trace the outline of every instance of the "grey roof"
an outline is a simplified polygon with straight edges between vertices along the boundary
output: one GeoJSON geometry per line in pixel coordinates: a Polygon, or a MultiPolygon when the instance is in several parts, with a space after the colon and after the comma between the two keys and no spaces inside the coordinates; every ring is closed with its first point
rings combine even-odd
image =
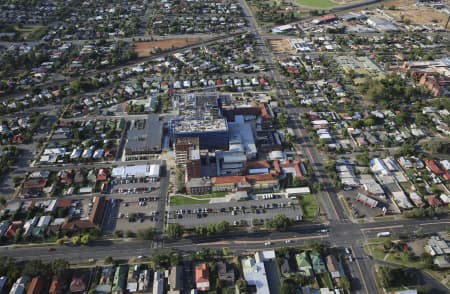
{"type": "Polygon", "coordinates": [[[161,151],[162,129],[162,124],[160,120],[158,115],[153,114],[148,116],[146,120],[139,120],[133,121],[127,134],[127,139],[126,146],[127,152],[131,152],[136,151],[140,152],[145,151],[161,151]],[[139,127],[140,123],[144,126],[139,127]]]}

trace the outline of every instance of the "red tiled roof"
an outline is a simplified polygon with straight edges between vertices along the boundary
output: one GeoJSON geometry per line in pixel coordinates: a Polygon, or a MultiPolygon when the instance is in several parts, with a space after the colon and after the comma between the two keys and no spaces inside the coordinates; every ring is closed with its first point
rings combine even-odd
{"type": "Polygon", "coordinates": [[[213,177],[212,179],[212,183],[216,185],[225,184],[237,183],[241,182],[245,182],[246,180],[245,176],[223,176],[221,177],[213,177]]]}
{"type": "Polygon", "coordinates": [[[437,197],[433,195],[427,197],[427,201],[430,206],[441,206],[443,204],[441,200],[437,197]]]}
{"type": "Polygon", "coordinates": [[[60,208],[64,208],[69,207],[72,203],[72,199],[58,199],[57,203],[57,207],[60,208]]]}
{"type": "Polygon", "coordinates": [[[35,277],[34,277],[31,282],[26,293],[29,294],[39,294],[44,293],[44,288],[45,280],[43,277],[39,276],[35,277]]]}
{"type": "Polygon", "coordinates": [[[434,173],[440,175],[440,174],[444,174],[444,172],[437,164],[435,160],[431,160],[428,159],[424,160],[424,161],[428,168],[434,173]]]}
{"type": "Polygon", "coordinates": [[[62,289],[64,281],[55,277],[52,281],[51,284],[49,291],[50,294],[58,294],[62,293],[62,289]]]}
{"type": "Polygon", "coordinates": [[[448,171],[447,170],[443,176],[444,179],[446,180],[450,180],[450,172],[448,171]]]}
{"type": "Polygon", "coordinates": [[[30,179],[24,182],[23,187],[26,189],[40,188],[44,188],[45,187],[47,183],[47,179],[43,179],[41,178],[39,179],[30,179]]]}
{"type": "Polygon", "coordinates": [[[261,161],[255,161],[247,162],[246,165],[248,169],[257,168],[270,168],[270,163],[268,161],[264,160],[259,160],[261,161]]]}
{"type": "Polygon", "coordinates": [[[196,283],[208,282],[209,281],[209,277],[208,264],[207,266],[206,262],[195,267],[195,277],[196,283]]]}
{"type": "Polygon", "coordinates": [[[270,119],[272,118],[268,112],[265,105],[264,104],[260,104],[259,107],[261,111],[261,117],[264,119],[270,119]]]}
{"type": "Polygon", "coordinates": [[[286,161],[282,163],[281,164],[282,169],[283,167],[288,168],[288,167],[293,168],[295,169],[296,175],[297,177],[302,178],[304,176],[300,168],[300,163],[302,163],[298,160],[294,160],[296,161],[286,161]]]}
{"type": "Polygon", "coordinates": [[[273,175],[269,174],[256,174],[254,175],[250,175],[246,176],[247,180],[250,181],[270,181],[275,179],[273,175]]]}
{"type": "Polygon", "coordinates": [[[95,228],[95,225],[89,220],[75,220],[73,221],[69,221],[62,225],[62,229],[65,230],[87,230],[95,228]]]}

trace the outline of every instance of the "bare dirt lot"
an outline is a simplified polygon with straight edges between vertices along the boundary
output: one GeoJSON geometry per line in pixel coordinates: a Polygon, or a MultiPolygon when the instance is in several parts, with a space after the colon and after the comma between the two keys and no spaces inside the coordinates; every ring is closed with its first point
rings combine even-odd
{"type": "Polygon", "coordinates": [[[134,49],[138,56],[139,57],[147,57],[161,50],[180,48],[201,42],[204,39],[200,38],[190,38],[188,39],[171,39],[154,41],[144,42],[138,42],[134,43],[134,49]]]}
{"type": "Polygon", "coordinates": [[[427,25],[428,24],[436,24],[437,26],[444,27],[446,23],[448,16],[444,13],[436,9],[426,6],[415,6],[416,0],[393,0],[384,2],[385,12],[391,15],[399,21],[404,20],[409,20],[413,24],[427,25]],[[395,10],[390,9],[388,8],[395,6],[395,10]]]}
{"type": "Polygon", "coordinates": [[[293,51],[292,47],[288,39],[286,38],[281,38],[279,39],[273,39],[269,40],[269,43],[272,49],[277,53],[288,53],[293,51]]]}

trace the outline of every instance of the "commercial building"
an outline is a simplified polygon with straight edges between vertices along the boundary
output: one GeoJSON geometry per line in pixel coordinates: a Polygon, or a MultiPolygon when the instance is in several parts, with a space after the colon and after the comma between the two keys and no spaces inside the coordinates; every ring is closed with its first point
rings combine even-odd
{"type": "Polygon", "coordinates": [[[242,174],[246,166],[247,158],[244,152],[240,151],[225,151],[217,150],[216,153],[216,157],[217,175],[221,176],[240,175],[242,174]]]}
{"type": "Polygon", "coordinates": [[[144,165],[124,166],[116,167],[112,169],[111,176],[114,178],[122,179],[141,178],[147,178],[157,180],[160,176],[160,165],[156,164],[149,165],[144,165]]]}
{"type": "Polygon", "coordinates": [[[95,225],[100,227],[102,225],[106,204],[106,200],[105,196],[95,196],[93,204],[92,209],[89,215],[89,220],[95,225]]]}
{"type": "Polygon", "coordinates": [[[184,137],[198,137],[199,141],[200,149],[216,150],[217,149],[226,149],[228,146],[229,136],[227,120],[222,115],[219,105],[219,101],[220,97],[214,93],[206,93],[198,94],[178,96],[173,99],[173,108],[178,113],[179,117],[170,121],[169,128],[172,142],[175,142],[177,138],[184,137]]]}
{"type": "Polygon", "coordinates": [[[161,152],[162,132],[162,124],[158,115],[154,114],[148,116],[147,119],[139,120],[133,120],[127,133],[127,139],[125,145],[123,157],[126,160],[145,160],[150,158],[152,154],[161,152]]]}
{"type": "Polygon", "coordinates": [[[229,145],[229,151],[238,151],[242,152],[249,158],[256,158],[257,154],[257,150],[256,148],[254,136],[253,129],[250,123],[246,123],[243,116],[235,116],[235,122],[229,122],[228,124],[230,136],[229,145]]]}
{"type": "Polygon", "coordinates": [[[312,22],[312,23],[317,25],[326,23],[331,22],[337,20],[337,16],[336,15],[328,14],[330,15],[325,15],[321,17],[313,19],[312,22]]]}
{"type": "Polygon", "coordinates": [[[211,193],[212,191],[212,184],[211,179],[203,177],[201,178],[193,178],[187,181],[186,184],[186,190],[188,194],[198,195],[211,193]]]}
{"type": "Polygon", "coordinates": [[[227,149],[229,142],[229,134],[227,121],[222,118],[205,117],[202,119],[189,119],[183,120],[179,119],[170,121],[170,128],[172,136],[172,140],[182,137],[199,137],[200,149],[206,149],[210,150],[221,149],[227,149]]]}
{"type": "Polygon", "coordinates": [[[176,163],[179,164],[184,165],[185,171],[186,181],[189,181],[190,179],[197,178],[201,177],[201,162],[199,145],[199,138],[197,137],[176,138],[175,145],[176,163]]]}
{"type": "Polygon", "coordinates": [[[367,20],[367,24],[381,32],[396,31],[400,31],[400,29],[397,25],[390,21],[384,18],[378,17],[372,17],[367,20]]]}
{"type": "Polygon", "coordinates": [[[181,137],[176,139],[174,144],[175,156],[176,164],[186,164],[186,163],[191,156],[190,155],[191,153],[195,153],[200,147],[199,138],[197,137],[181,137]]]}

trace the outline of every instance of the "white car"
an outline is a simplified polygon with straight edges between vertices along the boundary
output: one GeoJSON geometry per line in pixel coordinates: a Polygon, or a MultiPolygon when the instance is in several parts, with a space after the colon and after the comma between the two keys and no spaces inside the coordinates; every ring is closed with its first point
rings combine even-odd
{"type": "Polygon", "coordinates": [[[269,240],[268,242],[266,242],[265,241],[264,246],[270,246],[272,244],[269,240]]]}
{"type": "Polygon", "coordinates": [[[286,242],[285,243],[287,244],[292,242],[292,240],[288,239],[284,241],[286,242]]]}

